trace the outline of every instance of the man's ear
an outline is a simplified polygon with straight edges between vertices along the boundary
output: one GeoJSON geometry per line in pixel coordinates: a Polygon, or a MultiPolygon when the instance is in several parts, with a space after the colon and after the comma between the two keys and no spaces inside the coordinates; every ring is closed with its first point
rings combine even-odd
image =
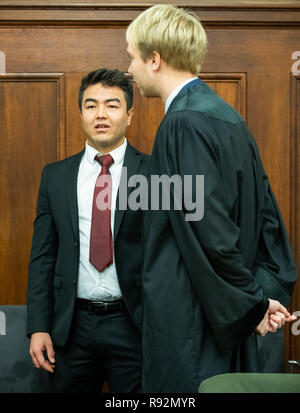
{"type": "Polygon", "coordinates": [[[134,114],[134,108],[133,107],[127,112],[128,116],[127,125],[128,127],[131,123],[132,118],[134,114]]]}
{"type": "Polygon", "coordinates": [[[161,57],[159,53],[155,51],[153,51],[150,58],[152,66],[152,69],[155,71],[159,70],[161,66],[161,57]]]}

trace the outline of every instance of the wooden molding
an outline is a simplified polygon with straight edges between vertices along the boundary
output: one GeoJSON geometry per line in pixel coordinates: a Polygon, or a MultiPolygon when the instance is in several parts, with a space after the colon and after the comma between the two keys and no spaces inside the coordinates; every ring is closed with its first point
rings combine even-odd
{"type": "MultiPolygon", "coordinates": [[[[85,0],[77,1],[65,0],[61,2],[55,1],[36,0],[36,1],[16,0],[12,1],[3,1],[0,5],[0,25],[30,25],[49,24],[58,26],[63,25],[114,26],[125,27],[143,11],[152,5],[162,1],[156,0],[150,2],[133,0],[128,2],[112,1],[89,1],[85,0]]],[[[237,1],[226,2],[220,1],[191,2],[173,1],[174,5],[189,9],[198,15],[205,27],[231,26],[236,27],[252,26],[257,27],[283,26],[300,27],[300,4],[296,1],[251,2],[247,1],[243,2],[237,1]]]]}

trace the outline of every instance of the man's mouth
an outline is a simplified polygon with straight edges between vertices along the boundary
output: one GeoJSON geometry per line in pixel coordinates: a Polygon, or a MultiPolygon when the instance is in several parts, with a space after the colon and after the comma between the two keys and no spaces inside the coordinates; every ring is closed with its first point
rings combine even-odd
{"type": "Polygon", "coordinates": [[[106,124],[100,123],[102,124],[97,124],[95,127],[95,129],[100,130],[107,130],[110,126],[106,124]]]}

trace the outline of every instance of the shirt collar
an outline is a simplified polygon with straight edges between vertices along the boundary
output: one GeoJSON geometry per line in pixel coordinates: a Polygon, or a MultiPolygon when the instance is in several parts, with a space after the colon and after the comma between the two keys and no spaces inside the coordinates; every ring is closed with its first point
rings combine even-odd
{"type": "Polygon", "coordinates": [[[185,85],[198,78],[196,77],[192,77],[194,78],[190,78],[182,82],[172,91],[167,100],[165,104],[165,112],[166,114],[169,107],[174,99],[185,85]]]}
{"type": "MultiPolygon", "coordinates": [[[[124,142],[118,147],[110,152],[109,153],[112,157],[114,160],[114,164],[119,164],[123,162],[127,145],[127,140],[125,136],[124,142]]],[[[98,162],[94,159],[96,155],[102,156],[101,152],[91,146],[86,141],[85,150],[85,155],[88,161],[92,164],[98,164],[98,162]]]]}

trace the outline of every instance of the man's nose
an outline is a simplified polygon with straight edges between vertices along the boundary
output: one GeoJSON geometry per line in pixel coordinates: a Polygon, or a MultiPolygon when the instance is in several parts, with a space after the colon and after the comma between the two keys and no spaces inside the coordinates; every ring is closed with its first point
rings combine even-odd
{"type": "Polygon", "coordinates": [[[101,105],[100,105],[97,112],[97,118],[105,118],[107,117],[106,108],[105,106],[101,105]]]}

